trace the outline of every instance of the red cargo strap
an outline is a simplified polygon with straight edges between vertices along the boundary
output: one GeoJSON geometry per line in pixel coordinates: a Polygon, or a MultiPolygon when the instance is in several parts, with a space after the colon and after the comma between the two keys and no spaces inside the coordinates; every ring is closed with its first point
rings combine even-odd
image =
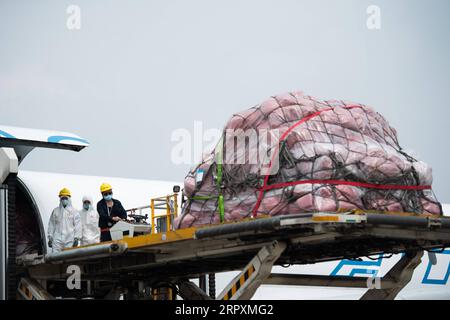
{"type": "MultiPolygon", "coordinates": [[[[398,185],[384,185],[367,183],[355,182],[343,180],[304,180],[268,185],[269,175],[265,175],[263,187],[259,189],[259,193],[255,207],[253,210],[253,217],[256,217],[260,205],[265,191],[303,184],[318,184],[341,185],[346,185],[366,188],[370,188],[384,190],[427,190],[431,189],[431,186],[420,186],[398,185]]],[[[269,165],[268,174],[272,167],[274,158],[277,154],[279,148],[280,142],[284,141],[294,128],[320,115],[321,113],[334,110],[334,108],[327,108],[314,113],[302,119],[293,125],[280,137],[279,142],[275,148],[275,151],[269,165]]],[[[362,108],[362,105],[350,105],[341,108],[347,109],[362,108]]]]}
{"type": "Polygon", "coordinates": [[[287,187],[292,186],[304,184],[311,184],[346,185],[359,187],[376,189],[385,190],[428,190],[432,187],[428,185],[419,186],[403,185],[386,185],[366,183],[357,182],[342,180],[301,180],[291,182],[281,183],[270,185],[260,188],[259,190],[264,192],[265,191],[287,187]]]}

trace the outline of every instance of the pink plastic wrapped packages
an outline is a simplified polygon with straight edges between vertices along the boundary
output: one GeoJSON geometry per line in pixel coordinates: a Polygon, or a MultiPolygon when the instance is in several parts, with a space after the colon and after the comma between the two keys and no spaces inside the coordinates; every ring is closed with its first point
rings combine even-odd
{"type": "Polygon", "coordinates": [[[264,215],[274,216],[313,212],[341,212],[359,209],[386,212],[407,212],[442,216],[442,207],[431,190],[432,170],[428,165],[406,154],[399,145],[396,130],[389,125],[385,118],[368,106],[336,100],[325,101],[308,96],[301,92],[292,92],[275,96],[252,108],[234,115],[225,126],[222,138],[211,154],[189,172],[185,179],[184,192],[187,199],[180,216],[175,223],[176,228],[182,228],[233,221],[264,215]]]}

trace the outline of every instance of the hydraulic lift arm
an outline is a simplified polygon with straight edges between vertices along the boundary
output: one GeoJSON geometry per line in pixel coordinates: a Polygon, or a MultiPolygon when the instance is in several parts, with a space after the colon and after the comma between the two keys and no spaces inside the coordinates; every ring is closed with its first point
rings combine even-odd
{"type": "Polygon", "coordinates": [[[283,242],[274,241],[271,245],[264,246],[239,275],[235,277],[219,296],[219,300],[249,300],[252,298],[256,291],[270,275],[273,265],[286,248],[286,244],[283,242]]]}
{"type": "Polygon", "coordinates": [[[361,300],[393,300],[404,287],[410,282],[415,269],[421,263],[421,259],[423,255],[423,251],[419,251],[415,252],[406,252],[405,254],[397,263],[381,280],[381,289],[369,289],[361,298],[361,300]]]}
{"type": "MultiPolygon", "coordinates": [[[[404,289],[406,285],[410,282],[415,269],[421,262],[421,258],[423,255],[423,251],[410,252],[410,251],[405,254],[385,276],[379,280],[380,288],[369,289],[361,298],[361,300],[391,300],[395,299],[400,291],[404,289]]],[[[272,274],[265,280],[264,284],[277,285],[306,286],[334,287],[349,288],[369,288],[371,278],[346,276],[305,275],[299,274],[272,274]]]]}

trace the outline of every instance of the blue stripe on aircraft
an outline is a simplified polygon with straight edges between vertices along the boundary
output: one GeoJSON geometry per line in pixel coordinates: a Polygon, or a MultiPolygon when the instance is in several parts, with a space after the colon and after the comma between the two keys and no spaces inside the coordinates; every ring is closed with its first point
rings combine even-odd
{"type": "Polygon", "coordinates": [[[86,144],[88,144],[90,143],[86,140],[78,138],[65,136],[52,136],[48,138],[48,142],[53,143],[59,143],[62,141],[74,141],[86,144]]]}
{"type": "Polygon", "coordinates": [[[0,130],[0,136],[4,138],[7,138],[14,139],[16,138],[12,135],[4,131],[0,130]]]}
{"type": "MultiPolygon", "coordinates": [[[[340,262],[333,271],[332,270],[331,276],[337,276],[340,270],[345,266],[355,266],[362,267],[377,266],[377,267],[381,266],[383,258],[383,255],[380,255],[378,259],[374,261],[368,261],[348,260],[344,260],[340,261],[340,262]]],[[[364,269],[361,268],[355,268],[354,270],[360,271],[364,269]]],[[[367,271],[371,270],[366,268],[363,270],[369,270],[367,271]]],[[[362,272],[358,272],[356,273],[360,273],[362,272]]],[[[368,274],[370,273],[365,273],[368,274]]]]}
{"type": "Polygon", "coordinates": [[[353,269],[352,269],[349,276],[353,277],[358,274],[361,275],[372,275],[373,277],[377,276],[378,272],[378,270],[370,269],[363,269],[355,268],[353,269]]]}
{"type": "MultiPolygon", "coordinates": [[[[369,269],[366,267],[377,267],[381,266],[383,258],[381,254],[379,259],[375,261],[341,260],[330,275],[336,277],[343,267],[348,266],[355,267],[350,270],[349,276],[355,276],[356,274],[363,275],[369,275],[376,276],[379,270],[369,269]]],[[[446,285],[450,277],[450,263],[449,261],[446,273],[442,279],[431,279],[430,276],[433,266],[429,260],[422,282],[423,284],[442,285],[446,285]]],[[[436,251],[437,254],[443,254],[450,255],[450,249],[447,249],[443,251],[436,251]]],[[[402,256],[405,254],[403,252],[402,256]]]]}
{"type": "MultiPolygon", "coordinates": [[[[443,279],[430,279],[429,277],[433,266],[429,260],[428,264],[424,277],[422,281],[423,284],[443,285],[446,285],[450,276],[450,261],[447,268],[447,271],[443,279]]],[[[441,252],[437,252],[437,254],[445,254],[450,255],[450,249],[448,249],[441,252]]]]}

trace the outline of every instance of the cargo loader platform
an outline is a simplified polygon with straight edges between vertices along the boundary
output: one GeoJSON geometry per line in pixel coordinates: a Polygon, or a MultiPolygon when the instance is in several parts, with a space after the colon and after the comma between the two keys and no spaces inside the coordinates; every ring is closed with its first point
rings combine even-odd
{"type": "MultiPolygon", "coordinates": [[[[189,281],[202,275],[227,271],[242,270],[242,274],[232,281],[228,287],[219,295],[219,299],[249,299],[262,283],[282,284],[301,283],[302,275],[283,278],[279,275],[271,275],[272,265],[312,264],[326,261],[352,259],[380,254],[406,253],[387,276],[390,280],[388,288],[381,290],[368,290],[366,298],[393,298],[408,282],[424,251],[437,250],[450,246],[450,219],[409,214],[376,213],[362,212],[343,213],[319,213],[260,218],[246,221],[164,232],[132,237],[125,237],[121,240],[67,250],[60,253],[23,257],[18,262],[25,277],[41,281],[62,280],[68,278],[67,269],[70,265],[80,266],[83,280],[102,281],[116,283],[147,283],[154,288],[156,283],[164,283],[182,297],[192,299],[208,299],[207,295],[189,281]]],[[[306,285],[318,285],[339,280],[341,286],[358,286],[354,279],[345,279],[313,277],[302,282],[306,285]]]]}

